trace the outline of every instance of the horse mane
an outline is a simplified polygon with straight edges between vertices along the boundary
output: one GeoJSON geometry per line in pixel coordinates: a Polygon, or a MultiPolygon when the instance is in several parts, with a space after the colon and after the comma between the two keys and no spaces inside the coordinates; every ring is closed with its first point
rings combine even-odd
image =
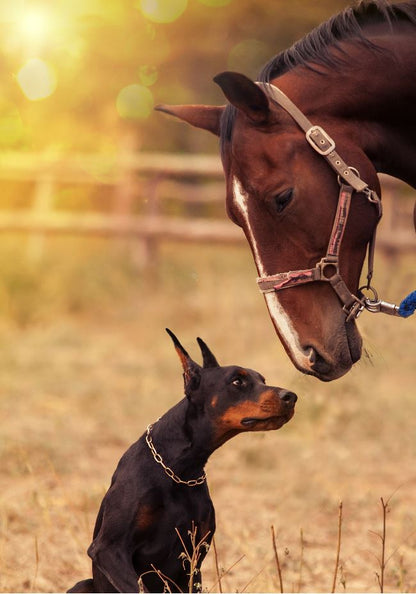
{"type": "MultiPolygon", "coordinates": [[[[379,47],[370,41],[365,34],[365,28],[373,24],[386,23],[391,28],[395,21],[404,21],[416,25],[416,0],[396,4],[392,4],[387,0],[358,0],[355,5],[348,7],[314,29],[290,47],[273,57],[262,69],[257,80],[267,82],[298,66],[303,66],[309,69],[322,74],[322,68],[317,70],[316,66],[322,66],[328,68],[338,68],[346,63],[347,57],[343,56],[341,51],[334,53],[331,49],[339,47],[340,42],[349,39],[353,39],[373,51],[381,51],[379,47]]],[[[231,139],[233,124],[237,110],[229,104],[223,113],[221,125],[221,146],[224,147],[224,142],[231,139]]]]}
{"type": "Polygon", "coordinates": [[[354,6],[348,7],[314,29],[293,45],[272,58],[262,69],[258,79],[263,82],[268,82],[272,79],[297,66],[304,66],[312,70],[323,72],[315,69],[313,65],[321,65],[329,68],[342,66],[346,61],[339,52],[330,52],[330,48],[339,47],[339,42],[353,38],[368,48],[377,51],[381,49],[366,38],[364,29],[367,26],[379,23],[387,23],[391,28],[394,21],[398,20],[410,22],[416,26],[416,1],[397,4],[392,4],[385,0],[361,0],[354,6]]]}

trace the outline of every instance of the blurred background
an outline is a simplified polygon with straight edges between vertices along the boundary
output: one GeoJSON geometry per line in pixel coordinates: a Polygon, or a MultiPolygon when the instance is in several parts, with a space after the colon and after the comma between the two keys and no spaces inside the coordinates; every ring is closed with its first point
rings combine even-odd
{"type": "MultiPolygon", "coordinates": [[[[208,465],[209,482],[218,518],[216,539],[224,591],[277,591],[279,587],[269,527],[275,525],[285,591],[330,591],[334,574],[339,502],[343,501],[343,537],[336,591],[379,591],[382,569],[380,496],[389,501],[384,591],[416,590],[415,454],[416,382],[414,321],[364,315],[358,320],[365,340],[365,357],[346,377],[327,385],[299,374],[290,363],[275,334],[255,282],[256,271],[242,232],[225,217],[223,178],[216,137],[152,111],[156,103],[224,103],[223,96],[211,78],[225,69],[237,70],[253,77],[270,57],[349,4],[340,0],[91,0],[44,1],[0,0],[0,417],[0,591],[62,591],[89,575],[88,548],[98,507],[119,457],[153,420],[182,397],[181,367],[164,328],[169,326],[198,361],[197,336],[203,337],[223,364],[236,363],[260,370],[271,384],[284,386],[300,394],[295,419],[277,433],[241,435],[215,453],[208,465]]],[[[377,243],[375,284],[385,299],[398,302],[416,286],[415,241],[411,218],[415,193],[407,187],[384,177],[384,214],[377,243]]],[[[212,552],[205,563],[205,587],[219,591],[212,552]]]]}
{"type": "Polygon", "coordinates": [[[247,75],[254,76],[262,64],[277,51],[286,47],[332,13],[346,6],[347,2],[340,0],[322,0],[315,2],[296,0],[292,2],[239,0],[85,0],[63,1],[2,0],[0,7],[2,86],[0,113],[1,144],[3,149],[74,151],[113,153],[117,151],[127,129],[135,138],[135,148],[144,150],[205,151],[214,148],[207,135],[194,134],[184,127],[167,127],[162,119],[151,112],[157,102],[189,103],[196,102],[216,103],[224,99],[211,78],[224,69],[244,70],[247,75]]]}

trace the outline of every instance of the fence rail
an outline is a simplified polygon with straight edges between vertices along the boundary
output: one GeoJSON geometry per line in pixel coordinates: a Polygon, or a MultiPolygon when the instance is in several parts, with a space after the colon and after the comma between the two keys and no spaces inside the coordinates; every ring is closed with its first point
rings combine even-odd
{"type": "MultiPolygon", "coordinates": [[[[219,157],[208,155],[189,155],[126,153],[114,156],[92,155],[79,155],[70,157],[42,154],[7,153],[0,156],[0,184],[25,184],[24,192],[29,193],[24,208],[10,208],[0,200],[0,233],[29,233],[32,239],[30,249],[40,257],[48,234],[63,234],[114,237],[134,237],[146,247],[146,241],[152,248],[142,250],[142,254],[155,254],[158,243],[165,240],[235,244],[245,241],[242,231],[227,220],[223,204],[225,191],[222,168],[219,157]],[[99,209],[92,211],[87,205],[76,211],[62,210],[56,200],[58,190],[66,185],[85,187],[87,193],[93,188],[110,194],[110,204],[105,212],[99,209]],[[172,199],[181,204],[180,215],[165,214],[164,203],[172,199]],[[217,205],[215,214],[197,214],[203,205],[217,205]]],[[[413,200],[408,188],[393,178],[382,176],[384,214],[378,235],[378,247],[390,253],[415,249],[416,242],[411,222],[413,200]]]]}
{"type": "Polygon", "coordinates": [[[231,225],[229,221],[221,220],[216,221],[196,218],[190,219],[173,218],[164,216],[151,217],[133,216],[105,216],[92,213],[87,213],[80,215],[68,213],[62,214],[53,213],[47,216],[33,216],[31,212],[20,211],[19,214],[13,213],[0,213],[0,232],[37,232],[50,235],[57,234],[137,237],[190,242],[214,242],[229,244],[241,243],[244,237],[239,229],[231,225]]]}

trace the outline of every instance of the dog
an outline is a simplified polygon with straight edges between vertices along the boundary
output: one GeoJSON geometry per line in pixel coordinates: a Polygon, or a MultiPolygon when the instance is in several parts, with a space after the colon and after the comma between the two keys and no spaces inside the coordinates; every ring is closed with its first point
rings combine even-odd
{"type": "Polygon", "coordinates": [[[280,428],[292,418],[297,397],[293,392],[277,387],[266,386],[264,377],[256,371],[238,366],[220,366],[204,341],[197,337],[203,360],[203,367],[193,361],[173,333],[167,329],[182,363],[185,396],[153,424],[148,426],[147,431],[123,455],[112,478],[111,484],[101,504],[88,554],[92,560],[92,578],[77,583],[67,592],[159,592],[163,590],[174,592],[202,591],[200,567],[215,533],[215,513],[208,489],[204,467],[210,455],[228,440],[241,432],[275,430],[280,428]]]}

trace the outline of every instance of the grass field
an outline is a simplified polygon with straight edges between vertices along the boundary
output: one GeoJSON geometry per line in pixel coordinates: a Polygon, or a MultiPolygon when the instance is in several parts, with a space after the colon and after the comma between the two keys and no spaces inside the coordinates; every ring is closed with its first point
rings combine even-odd
{"type": "MultiPolygon", "coordinates": [[[[270,384],[284,386],[298,392],[299,400],[294,419],[278,432],[239,435],[214,454],[206,467],[217,516],[216,545],[221,569],[226,570],[222,585],[224,591],[279,591],[270,527],[274,526],[285,591],[326,592],[332,589],[337,545],[339,502],[343,503],[341,552],[336,587],[338,592],[379,592],[382,514],[380,498],[389,500],[385,549],[384,591],[416,591],[416,363],[415,318],[404,320],[365,314],[359,319],[368,355],[345,377],[328,385],[299,374],[291,365],[276,336],[255,283],[255,271],[247,248],[164,245],[157,270],[139,274],[129,262],[127,246],[115,247],[104,241],[49,240],[46,258],[40,263],[27,261],[24,242],[4,239],[1,246],[0,315],[0,408],[2,423],[0,443],[0,591],[62,591],[91,574],[87,551],[98,507],[119,457],[150,423],[183,396],[180,364],[164,329],[170,326],[193,356],[200,360],[195,336],[203,336],[222,364],[242,364],[263,372],[270,384]]],[[[397,301],[416,286],[415,259],[409,256],[387,261],[377,255],[375,284],[385,299],[397,301]]],[[[203,565],[204,588],[218,592],[213,551],[203,565]]]]}

